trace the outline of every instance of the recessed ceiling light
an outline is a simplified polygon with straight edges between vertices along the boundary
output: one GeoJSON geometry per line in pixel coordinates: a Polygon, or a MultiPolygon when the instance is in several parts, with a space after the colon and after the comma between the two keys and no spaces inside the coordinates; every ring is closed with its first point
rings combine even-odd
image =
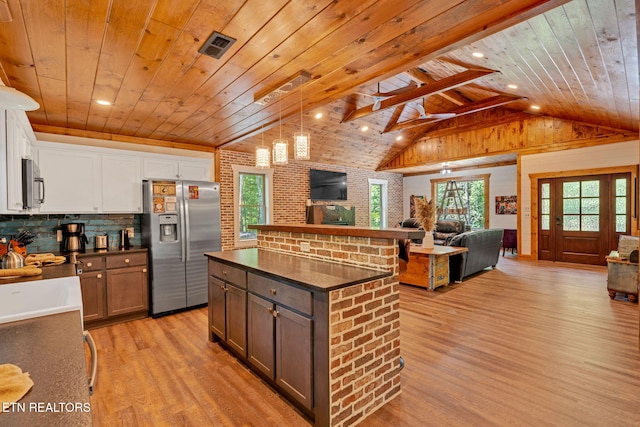
{"type": "Polygon", "coordinates": [[[516,89],[519,87],[515,84],[508,84],[508,86],[507,87],[511,89],[516,89]]]}
{"type": "Polygon", "coordinates": [[[531,109],[536,110],[540,110],[541,107],[537,105],[531,105],[531,109]]]}
{"type": "Polygon", "coordinates": [[[368,126],[364,125],[366,126],[362,126],[361,129],[362,132],[365,132],[369,129],[368,126]]]}
{"type": "Polygon", "coordinates": [[[484,56],[485,55],[481,52],[474,52],[473,51],[472,56],[479,58],[483,58],[484,56]]]}
{"type": "Polygon", "coordinates": [[[104,100],[98,100],[95,102],[101,105],[107,106],[111,105],[111,102],[104,100]]]}
{"type": "Polygon", "coordinates": [[[398,141],[402,140],[403,137],[400,135],[396,137],[396,141],[398,141]]]}
{"type": "Polygon", "coordinates": [[[320,112],[319,112],[315,114],[315,118],[318,119],[322,118],[323,116],[324,115],[320,112]]]}

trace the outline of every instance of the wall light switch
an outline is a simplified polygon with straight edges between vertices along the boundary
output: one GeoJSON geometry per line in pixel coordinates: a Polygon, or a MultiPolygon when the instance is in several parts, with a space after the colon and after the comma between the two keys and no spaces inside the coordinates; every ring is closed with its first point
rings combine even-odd
{"type": "Polygon", "coordinates": [[[133,238],[134,236],[134,228],[132,227],[127,227],[126,230],[129,238],[133,238]]]}
{"type": "Polygon", "coordinates": [[[62,234],[62,230],[60,229],[58,229],[56,233],[56,238],[57,242],[62,242],[63,238],[62,234]]]}
{"type": "Polygon", "coordinates": [[[308,242],[300,242],[300,246],[301,252],[310,252],[310,243],[308,242]]]}

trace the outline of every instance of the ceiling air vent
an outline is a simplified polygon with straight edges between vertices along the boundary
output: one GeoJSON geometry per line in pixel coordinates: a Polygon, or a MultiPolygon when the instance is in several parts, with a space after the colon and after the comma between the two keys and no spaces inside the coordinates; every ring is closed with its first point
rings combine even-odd
{"type": "Polygon", "coordinates": [[[311,75],[305,71],[300,71],[285,81],[280,83],[277,87],[268,89],[255,94],[254,97],[254,102],[260,105],[267,105],[279,99],[279,97],[289,92],[307,82],[311,79],[311,75]]]}
{"type": "Polygon", "coordinates": [[[225,52],[229,49],[236,40],[236,39],[230,37],[217,32],[214,32],[200,49],[199,52],[217,59],[220,59],[225,52]]]}

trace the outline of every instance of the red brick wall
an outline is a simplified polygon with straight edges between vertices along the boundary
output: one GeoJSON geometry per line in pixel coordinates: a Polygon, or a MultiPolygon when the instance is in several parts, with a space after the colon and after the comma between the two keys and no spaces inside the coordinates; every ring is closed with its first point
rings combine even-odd
{"type": "MultiPolygon", "coordinates": [[[[368,194],[369,188],[368,178],[388,180],[388,225],[392,226],[403,219],[403,180],[401,175],[392,173],[383,173],[352,168],[340,167],[318,163],[290,160],[288,165],[273,167],[274,193],[274,224],[301,223],[306,222],[306,201],[309,197],[309,169],[316,169],[346,172],[348,183],[348,200],[339,202],[323,202],[317,204],[340,204],[346,206],[355,206],[356,226],[369,226],[368,208],[369,198],[368,194]]],[[[221,185],[222,249],[234,249],[234,225],[233,174],[231,165],[254,166],[255,162],[254,154],[224,150],[220,150],[218,154],[219,158],[219,169],[218,174],[221,185]]]]}

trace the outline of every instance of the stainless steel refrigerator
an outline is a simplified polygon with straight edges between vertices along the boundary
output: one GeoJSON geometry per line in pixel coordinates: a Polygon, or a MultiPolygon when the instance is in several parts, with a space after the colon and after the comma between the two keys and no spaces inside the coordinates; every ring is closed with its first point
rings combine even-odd
{"type": "Polygon", "coordinates": [[[207,303],[207,259],[202,253],[221,250],[220,213],[220,183],[197,181],[174,181],[157,179],[143,181],[144,211],[142,225],[142,243],[149,248],[150,266],[150,312],[153,317],[184,309],[203,305],[207,303]]]}

